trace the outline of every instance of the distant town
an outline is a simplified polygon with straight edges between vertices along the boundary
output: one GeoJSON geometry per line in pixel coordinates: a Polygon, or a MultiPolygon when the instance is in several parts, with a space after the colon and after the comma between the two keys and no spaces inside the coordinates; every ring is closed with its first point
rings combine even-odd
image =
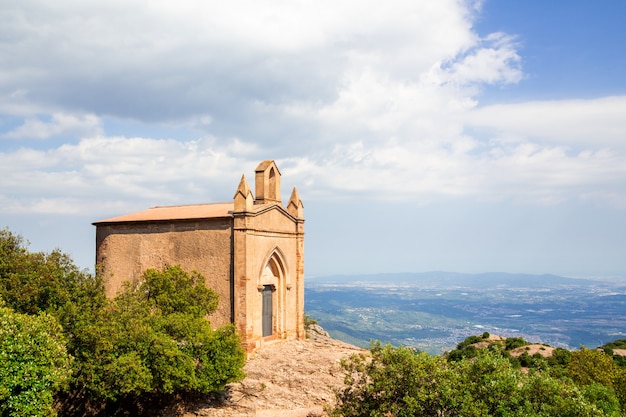
{"type": "Polygon", "coordinates": [[[398,346],[410,346],[434,354],[440,354],[453,349],[465,338],[485,331],[507,337],[522,337],[530,341],[575,350],[582,345],[592,348],[613,340],[626,337],[626,285],[622,282],[607,280],[576,279],[557,276],[493,273],[475,275],[440,272],[414,274],[394,274],[333,276],[308,279],[306,285],[305,310],[334,337],[366,348],[372,339],[398,346]]]}

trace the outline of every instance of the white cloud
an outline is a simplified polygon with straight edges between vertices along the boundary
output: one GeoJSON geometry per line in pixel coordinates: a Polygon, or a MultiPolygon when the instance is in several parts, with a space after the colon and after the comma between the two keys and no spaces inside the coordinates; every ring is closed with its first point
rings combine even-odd
{"type": "Polygon", "coordinates": [[[513,201],[526,204],[553,204],[573,200],[588,200],[592,198],[598,202],[626,207],[626,195],[622,186],[626,181],[626,158],[622,155],[600,150],[571,154],[563,147],[549,146],[528,142],[503,147],[496,143],[476,150],[476,141],[469,137],[454,146],[424,143],[403,144],[392,141],[373,147],[365,147],[361,141],[336,147],[328,159],[313,163],[304,157],[302,163],[315,173],[311,191],[329,193],[336,199],[344,193],[347,198],[357,197],[363,200],[402,201],[425,202],[445,196],[468,197],[476,200],[499,201],[513,201]]]}
{"type": "Polygon", "coordinates": [[[217,122],[237,124],[254,103],[314,103],[331,101],[352,74],[368,69],[382,76],[415,82],[437,62],[449,62],[481,42],[471,30],[470,9],[458,0],[422,2],[394,0],[384,3],[369,1],[303,1],[288,3],[273,1],[235,1],[224,3],[191,1],[167,2],[116,1],[80,3],[65,1],[51,3],[25,0],[11,5],[3,5],[0,17],[7,41],[0,43],[4,58],[0,66],[0,93],[8,94],[20,90],[23,99],[54,106],[63,111],[76,111],[152,121],[184,120],[202,114],[217,122]]]}
{"type": "Polygon", "coordinates": [[[485,85],[516,83],[524,78],[515,37],[501,33],[481,37],[471,29],[478,2],[447,1],[299,1],[288,3],[273,1],[160,1],[44,2],[27,0],[0,6],[0,97],[0,114],[24,120],[2,137],[25,139],[72,137],[62,146],[56,142],[45,149],[0,149],[1,192],[6,203],[3,210],[64,212],[71,209],[95,212],[116,208],[230,199],[243,169],[253,170],[260,159],[277,158],[286,177],[309,195],[324,198],[353,197],[421,202],[445,196],[551,203],[572,199],[603,199],[626,207],[624,142],[626,97],[479,106],[479,93],[485,85]],[[139,121],[149,132],[138,135],[108,132],[107,121],[115,123],[120,132],[128,121],[139,121]],[[185,140],[175,137],[184,130],[185,140]]]}
{"type": "Polygon", "coordinates": [[[45,139],[54,136],[60,136],[62,135],[72,137],[87,135],[101,132],[102,128],[101,123],[98,117],[92,114],[82,115],[78,115],[63,113],[53,113],[50,118],[49,122],[43,121],[38,117],[32,117],[26,118],[23,124],[8,132],[0,135],[2,137],[13,139],[29,138],[30,139],[45,139]]]}
{"type": "Polygon", "coordinates": [[[522,79],[523,75],[520,65],[521,59],[517,52],[513,37],[501,33],[493,33],[488,36],[460,59],[444,69],[450,81],[462,85],[481,83],[491,84],[508,83],[517,83],[522,79]]]}
{"type": "MultiPolygon", "coordinates": [[[[245,155],[247,145],[236,139],[223,145],[210,138],[187,142],[141,138],[107,137],[84,138],[76,144],[65,144],[53,149],[45,150],[22,149],[0,153],[0,173],[3,178],[0,195],[4,195],[3,211],[11,213],[30,212],[39,213],[45,211],[53,213],[97,213],[101,215],[112,208],[138,209],[147,205],[191,203],[229,200],[233,194],[241,173],[242,159],[236,159],[235,154],[245,155]]],[[[254,167],[257,160],[242,165],[254,167]]]]}
{"type": "Polygon", "coordinates": [[[513,136],[532,138],[543,143],[551,142],[583,149],[612,148],[626,151],[626,95],[593,99],[539,101],[510,104],[499,104],[482,107],[467,113],[463,122],[469,126],[487,129],[504,139],[513,136]]]}

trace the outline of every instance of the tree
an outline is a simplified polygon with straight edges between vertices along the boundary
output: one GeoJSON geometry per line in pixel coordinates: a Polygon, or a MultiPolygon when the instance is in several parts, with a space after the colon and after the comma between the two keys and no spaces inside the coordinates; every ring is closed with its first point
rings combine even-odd
{"type": "Polygon", "coordinates": [[[66,383],[71,374],[70,357],[67,353],[60,325],[50,314],[42,313],[33,316],[17,313],[9,308],[0,306],[0,416],[50,416],[56,414],[53,407],[53,394],[66,383]]]}
{"type": "Polygon", "coordinates": [[[226,384],[242,378],[245,358],[240,339],[231,325],[213,331],[206,316],[217,308],[217,295],[204,285],[204,277],[198,273],[189,274],[176,265],[160,271],[151,269],[145,272],[140,283],[128,284],[118,296],[95,318],[94,322],[81,328],[76,334],[76,354],[80,365],[73,387],[82,391],[82,395],[96,403],[111,403],[140,400],[140,396],[170,394],[178,392],[192,392],[207,393],[223,389],[226,384]]]}
{"type": "Polygon", "coordinates": [[[371,358],[362,355],[354,355],[341,363],[346,372],[345,389],[338,393],[338,404],[332,415],[346,417],[369,416],[424,416],[435,415],[442,406],[438,385],[449,379],[449,375],[443,376],[448,372],[444,358],[433,356],[405,347],[394,348],[389,345],[383,346],[378,341],[371,346],[371,358]]]}
{"type": "Polygon", "coordinates": [[[539,371],[531,371],[528,375],[515,369],[501,351],[487,349],[479,350],[476,357],[448,361],[443,358],[403,347],[396,348],[373,343],[370,356],[355,355],[342,363],[346,373],[344,389],[337,393],[337,407],[331,412],[334,417],[397,416],[442,416],[475,417],[497,416],[524,417],[544,417],[619,416],[619,405],[612,388],[601,385],[581,389],[567,379],[557,379],[539,371]]]}
{"type": "Polygon", "coordinates": [[[600,350],[592,350],[582,347],[580,350],[572,352],[567,370],[567,374],[579,385],[590,385],[595,383],[599,383],[606,386],[612,387],[617,374],[618,369],[611,357],[600,350]]]}
{"type": "Polygon", "coordinates": [[[511,338],[507,338],[505,342],[505,350],[509,351],[523,346],[529,345],[530,343],[524,339],[520,337],[515,337],[511,338]]]}
{"type": "Polygon", "coordinates": [[[40,312],[49,312],[58,318],[70,312],[62,312],[67,309],[71,311],[70,304],[77,305],[77,298],[84,297],[78,304],[87,302],[92,303],[102,303],[104,294],[101,290],[102,283],[86,271],[81,270],[76,266],[68,255],[56,249],[49,253],[41,252],[30,252],[21,236],[15,235],[5,228],[0,231],[0,295],[5,301],[7,306],[18,312],[26,314],[36,314],[40,312]]]}
{"type": "Polygon", "coordinates": [[[621,367],[618,372],[615,379],[614,386],[616,394],[621,406],[622,411],[626,413],[626,368],[621,367]]]}
{"type": "MultiPolygon", "coordinates": [[[[20,399],[17,391],[31,394],[38,392],[48,401],[54,395],[63,414],[115,414],[118,407],[127,404],[145,404],[168,395],[187,392],[206,393],[223,389],[225,384],[242,378],[245,358],[240,339],[232,325],[217,329],[212,328],[207,318],[217,308],[218,296],[204,285],[205,279],[198,273],[188,273],[175,266],[160,271],[149,270],[134,284],[128,284],[120,295],[112,300],[106,299],[102,277],[82,271],[74,265],[70,257],[58,250],[47,253],[29,251],[22,238],[4,228],[0,233],[0,297],[6,301],[5,321],[10,324],[9,314],[32,326],[42,321],[51,326],[56,323],[55,332],[50,331],[48,340],[42,335],[41,346],[54,345],[48,349],[61,360],[66,357],[57,350],[62,348],[73,357],[71,378],[65,389],[61,382],[70,372],[39,386],[38,391],[26,391],[21,385],[14,389],[9,380],[0,388],[0,399],[20,399]]],[[[26,344],[27,335],[12,327],[7,332],[18,335],[2,339],[3,349],[23,348],[23,354],[38,355],[38,346],[29,351],[26,344]]],[[[44,382],[47,375],[57,375],[55,368],[66,370],[67,365],[50,364],[42,359],[35,368],[44,382]]],[[[2,368],[8,378],[14,370],[29,365],[16,360],[10,363],[12,368],[2,368]]]]}

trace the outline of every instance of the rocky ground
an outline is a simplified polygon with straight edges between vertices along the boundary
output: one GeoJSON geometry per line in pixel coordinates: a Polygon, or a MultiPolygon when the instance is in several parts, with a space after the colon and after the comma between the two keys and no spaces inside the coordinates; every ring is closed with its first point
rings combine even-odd
{"type": "Polygon", "coordinates": [[[247,377],[239,383],[231,384],[220,399],[212,402],[206,399],[185,405],[182,414],[186,417],[200,416],[213,417],[242,417],[246,416],[269,417],[311,417],[326,416],[325,407],[333,404],[335,396],[333,391],[343,386],[343,374],[339,359],[364,350],[328,337],[324,330],[316,326],[312,326],[309,339],[300,341],[282,341],[266,346],[249,359],[245,367],[247,377]]]}
{"type": "Polygon", "coordinates": [[[532,344],[530,345],[522,346],[517,348],[510,351],[511,357],[518,357],[526,353],[530,356],[532,356],[538,353],[542,356],[547,358],[552,357],[555,348],[539,344],[532,344]]]}

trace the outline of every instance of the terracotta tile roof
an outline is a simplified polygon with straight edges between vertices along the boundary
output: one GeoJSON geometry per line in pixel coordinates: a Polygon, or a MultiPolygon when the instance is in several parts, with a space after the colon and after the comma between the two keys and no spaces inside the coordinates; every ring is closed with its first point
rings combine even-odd
{"type": "Polygon", "coordinates": [[[226,217],[231,217],[235,205],[232,201],[227,203],[199,204],[175,206],[158,206],[142,211],[98,221],[92,223],[95,225],[106,223],[137,222],[152,221],[182,220],[215,218],[226,217]]]}

